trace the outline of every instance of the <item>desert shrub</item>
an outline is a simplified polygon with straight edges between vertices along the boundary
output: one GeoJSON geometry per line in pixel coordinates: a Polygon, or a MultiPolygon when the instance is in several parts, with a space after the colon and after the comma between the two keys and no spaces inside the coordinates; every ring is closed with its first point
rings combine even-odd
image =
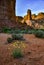
{"type": "Polygon", "coordinates": [[[18,34],[19,32],[20,34],[20,30],[14,30],[14,32],[18,34]]]}
{"type": "Polygon", "coordinates": [[[2,32],[5,33],[10,33],[8,32],[12,30],[11,29],[7,27],[2,27],[2,32]]]}
{"type": "Polygon", "coordinates": [[[7,38],[7,42],[10,43],[13,41],[12,38],[7,38]]]}
{"type": "Polygon", "coordinates": [[[15,40],[20,40],[24,37],[22,35],[18,34],[12,34],[12,39],[15,40]]]}
{"type": "Polygon", "coordinates": [[[20,48],[17,48],[13,51],[12,56],[15,58],[19,58],[23,57],[23,54],[20,48]]]}
{"type": "Polygon", "coordinates": [[[44,31],[38,30],[35,34],[36,37],[40,38],[44,38],[44,31]]]}

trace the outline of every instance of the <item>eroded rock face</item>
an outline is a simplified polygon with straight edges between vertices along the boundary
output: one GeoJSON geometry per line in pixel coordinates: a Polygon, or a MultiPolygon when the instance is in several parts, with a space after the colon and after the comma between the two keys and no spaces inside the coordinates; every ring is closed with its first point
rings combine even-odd
{"type": "Polygon", "coordinates": [[[31,17],[31,10],[29,9],[28,8],[27,15],[28,20],[29,20],[33,19],[31,17]]]}
{"type": "Polygon", "coordinates": [[[32,19],[38,20],[39,19],[44,19],[44,13],[43,12],[39,12],[41,13],[38,13],[38,15],[34,14],[32,14],[32,19]]]}
{"type": "Polygon", "coordinates": [[[22,16],[16,16],[16,22],[20,22],[24,19],[23,18],[22,16]]]}
{"type": "Polygon", "coordinates": [[[31,10],[29,8],[27,11],[27,15],[25,15],[23,21],[22,19],[22,23],[26,22],[26,24],[31,26],[32,24],[31,19],[32,21],[31,10]]]}
{"type": "Polygon", "coordinates": [[[24,16],[24,20],[31,20],[32,19],[31,14],[31,10],[29,9],[28,8],[27,15],[24,16]]]}
{"type": "Polygon", "coordinates": [[[40,19],[44,18],[44,13],[43,12],[39,12],[41,13],[38,13],[37,17],[34,19],[38,20],[36,19],[40,19]]]}
{"type": "Polygon", "coordinates": [[[35,14],[30,15],[32,16],[32,19],[34,19],[38,16],[35,14]]]}
{"type": "Polygon", "coordinates": [[[16,21],[16,19],[14,19],[15,15],[15,8],[16,0],[0,0],[0,27],[3,26],[10,26],[8,27],[12,26],[12,22],[13,20],[16,21]]]}

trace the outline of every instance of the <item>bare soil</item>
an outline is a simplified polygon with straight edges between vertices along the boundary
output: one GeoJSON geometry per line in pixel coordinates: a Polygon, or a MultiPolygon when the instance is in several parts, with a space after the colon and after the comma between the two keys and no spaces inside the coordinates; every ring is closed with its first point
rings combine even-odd
{"type": "Polygon", "coordinates": [[[6,43],[8,37],[10,37],[12,36],[8,34],[4,34],[0,33],[0,65],[44,65],[44,39],[36,38],[34,35],[30,34],[25,34],[23,35],[25,40],[24,43],[25,41],[26,47],[22,50],[24,50],[24,57],[18,59],[14,58],[13,59],[12,52],[14,48],[13,43],[7,44],[6,43]]]}

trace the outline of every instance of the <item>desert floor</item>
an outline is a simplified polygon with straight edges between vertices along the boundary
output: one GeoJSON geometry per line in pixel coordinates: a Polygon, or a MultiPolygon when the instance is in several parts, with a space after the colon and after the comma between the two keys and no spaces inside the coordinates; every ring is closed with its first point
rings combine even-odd
{"type": "Polygon", "coordinates": [[[24,41],[26,46],[27,47],[23,48],[24,52],[24,57],[18,59],[14,58],[13,59],[12,52],[14,48],[14,47],[13,43],[7,44],[6,43],[8,37],[11,37],[11,35],[7,34],[0,33],[0,65],[44,65],[44,39],[36,38],[34,35],[30,34],[24,34],[23,36],[25,40],[24,41]]]}

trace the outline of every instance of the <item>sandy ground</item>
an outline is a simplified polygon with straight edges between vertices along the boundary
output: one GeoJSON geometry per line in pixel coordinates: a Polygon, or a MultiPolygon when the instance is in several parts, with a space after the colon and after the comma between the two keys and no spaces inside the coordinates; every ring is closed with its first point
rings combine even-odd
{"type": "Polygon", "coordinates": [[[44,39],[40,39],[35,37],[35,36],[31,34],[32,35],[28,34],[25,34],[23,35],[25,40],[26,48],[24,48],[24,53],[25,51],[24,55],[25,56],[19,59],[14,58],[16,59],[14,59],[11,54],[12,54],[12,52],[14,48],[14,47],[11,42],[11,44],[6,44],[7,38],[12,36],[8,34],[0,34],[0,65],[44,65],[44,39]]]}

